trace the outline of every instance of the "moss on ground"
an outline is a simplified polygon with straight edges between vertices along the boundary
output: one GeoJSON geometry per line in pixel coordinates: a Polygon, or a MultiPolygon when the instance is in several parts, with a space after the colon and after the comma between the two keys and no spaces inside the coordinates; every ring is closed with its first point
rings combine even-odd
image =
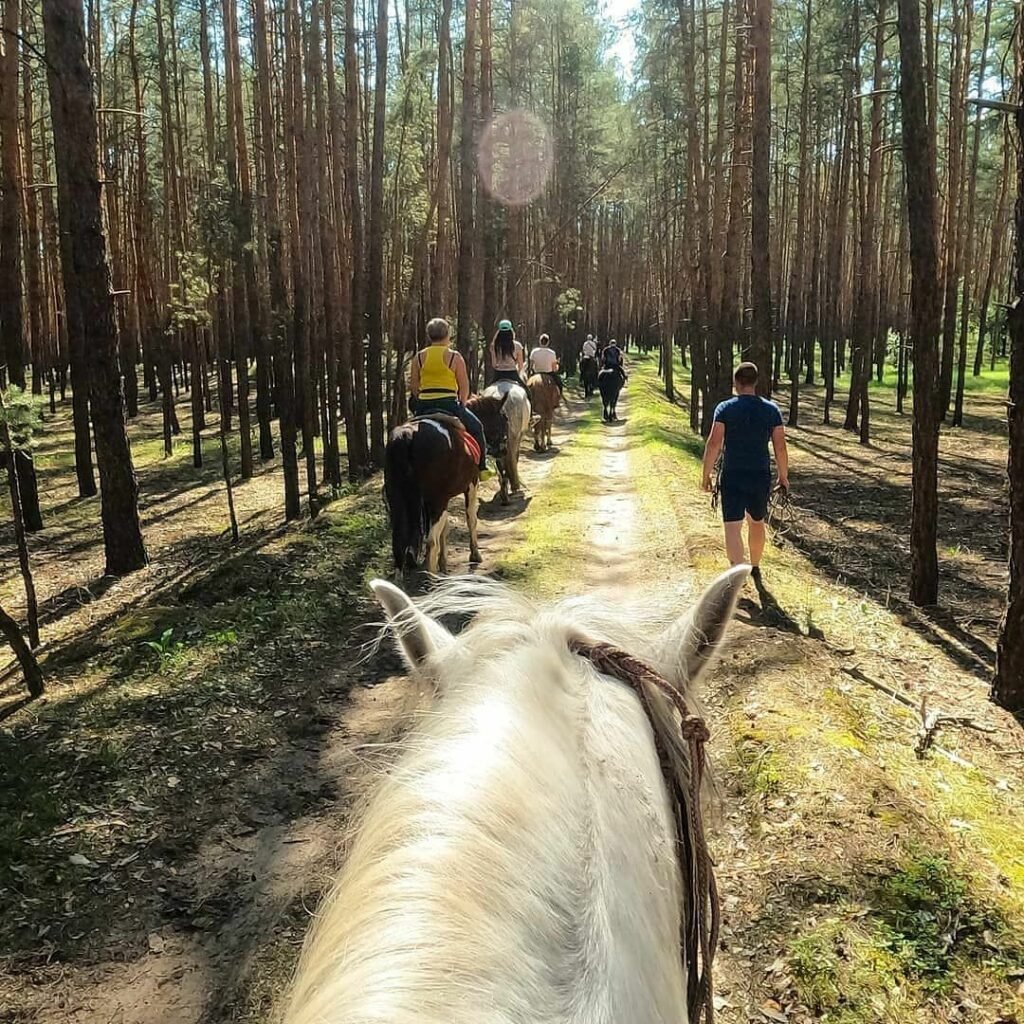
{"type": "Polygon", "coordinates": [[[586,532],[582,525],[581,507],[600,473],[600,462],[604,446],[604,434],[597,404],[590,404],[579,416],[570,439],[572,453],[571,468],[561,465],[559,455],[554,455],[550,474],[541,487],[533,493],[528,513],[519,520],[513,539],[495,562],[495,574],[507,580],[523,585],[544,596],[556,596],[567,592],[578,581],[587,557],[586,532]],[[580,572],[573,571],[573,566],[580,566],[580,572]]]}

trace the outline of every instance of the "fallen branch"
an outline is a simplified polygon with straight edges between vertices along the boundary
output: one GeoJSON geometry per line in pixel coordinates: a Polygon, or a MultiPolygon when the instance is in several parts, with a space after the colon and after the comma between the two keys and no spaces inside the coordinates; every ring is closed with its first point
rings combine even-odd
{"type": "MultiPolygon", "coordinates": [[[[995,729],[984,725],[967,716],[948,715],[939,710],[928,710],[927,696],[923,696],[919,704],[909,697],[890,687],[868,676],[857,666],[840,666],[843,672],[858,681],[870,686],[918,713],[920,721],[915,748],[915,753],[918,759],[923,759],[928,750],[932,748],[939,729],[945,725],[953,725],[989,734],[995,733],[995,729]]],[[[956,755],[940,749],[942,754],[964,764],[956,755]]]]}
{"type": "Polygon", "coordinates": [[[913,710],[918,710],[918,706],[915,701],[884,684],[868,676],[858,667],[841,666],[842,671],[853,678],[874,688],[896,700],[913,710]]]}
{"type": "Polygon", "coordinates": [[[992,728],[982,725],[969,717],[963,716],[951,716],[935,710],[929,711],[927,705],[927,697],[923,696],[921,700],[920,713],[921,720],[915,752],[919,759],[923,759],[927,751],[932,745],[939,729],[944,725],[954,725],[990,734],[996,732],[992,728]]]}

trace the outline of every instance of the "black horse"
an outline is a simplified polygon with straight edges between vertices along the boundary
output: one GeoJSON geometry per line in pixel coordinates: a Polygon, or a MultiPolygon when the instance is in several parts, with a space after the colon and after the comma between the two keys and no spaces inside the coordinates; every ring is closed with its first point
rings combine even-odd
{"type": "Polygon", "coordinates": [[[617,421],[616,407],[618,398],[625,381],[625,377],[620,368],[603,368],[598,375],[598,384],[603,404],[603,421],[608,423],[617,421]]]}
{"type": "Polygon", "coordinates": [[[580,377],[584,390],[584,396],[588,399],[592,397],[598,384],[598,365],[595,357],[584,355],[580,361],[580,377]]]}

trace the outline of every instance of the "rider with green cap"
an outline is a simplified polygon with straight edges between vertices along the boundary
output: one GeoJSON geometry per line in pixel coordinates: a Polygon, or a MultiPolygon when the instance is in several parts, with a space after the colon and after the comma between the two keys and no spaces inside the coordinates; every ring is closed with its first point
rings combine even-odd
{"type": "Polygon", "coordinates": [[[495,381],[508,380],[518,384],[523,384],[524,349],[521,343],[515,339],[514,329],[510,320],[504,319],[499,322],[497,330],[491,342],[490,353],[495,381]]]}

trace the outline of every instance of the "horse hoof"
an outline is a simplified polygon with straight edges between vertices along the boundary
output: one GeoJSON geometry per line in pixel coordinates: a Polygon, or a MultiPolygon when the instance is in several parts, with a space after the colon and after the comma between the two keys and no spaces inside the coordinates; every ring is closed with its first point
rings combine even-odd
{"type": "Polygon", "coordinates": [[[483,560],[481,555],[479,551],[472,551],[470,555],[469,561],[471,565],[479,565],[483,560]]]}

